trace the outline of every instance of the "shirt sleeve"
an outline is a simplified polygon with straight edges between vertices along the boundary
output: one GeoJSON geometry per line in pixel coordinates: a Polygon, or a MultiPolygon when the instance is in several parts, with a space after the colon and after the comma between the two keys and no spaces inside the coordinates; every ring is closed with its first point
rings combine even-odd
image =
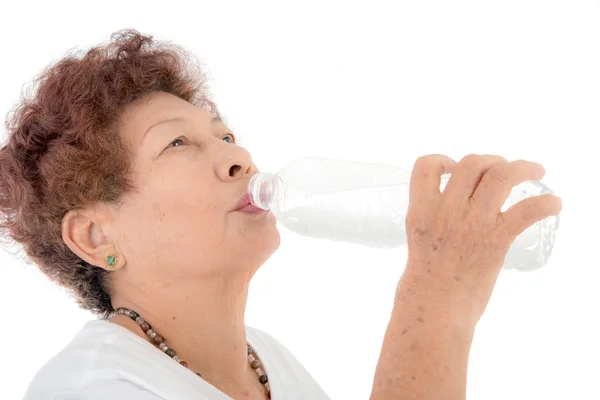
{"type": "Polygon", "coordinates": [[[140,400],[164,400],[145,389],[125,380],[109,380],[107,381],[95,382],[89,386],[60,393],[55,396],[53,400],[129,400],[133,399],[140,400]]]}

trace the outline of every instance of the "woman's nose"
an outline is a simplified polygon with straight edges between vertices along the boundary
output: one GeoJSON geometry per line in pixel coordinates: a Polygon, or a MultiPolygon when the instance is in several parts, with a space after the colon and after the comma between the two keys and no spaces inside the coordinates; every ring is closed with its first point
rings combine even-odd
{"type": "Polygon", "coordinates": [[[231,146],[231,148],[227,151],[221,154],[221,157],[217,161],[215,166],[217,175],[222,181],[229,181],[243,178],[247,178],[255,174],[256,170],[249,152],[243,148],[238,146],[231,146]]]}

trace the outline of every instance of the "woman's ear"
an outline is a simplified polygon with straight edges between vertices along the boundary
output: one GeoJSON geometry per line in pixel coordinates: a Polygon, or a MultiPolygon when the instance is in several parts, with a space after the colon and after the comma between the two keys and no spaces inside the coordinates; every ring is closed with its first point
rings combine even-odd
{"type": "Polygon", "coordinates": [[[124,255],[120,253],[114,237],[112,237],[110,227],[105,217],[97,209],[87,209],[85,210],[74,210],[70,211],[63,217],[62,224],[62,237],[67,246],[78,256],[89,264],[111,271],[122,268],[125,264],[124,255]]]}

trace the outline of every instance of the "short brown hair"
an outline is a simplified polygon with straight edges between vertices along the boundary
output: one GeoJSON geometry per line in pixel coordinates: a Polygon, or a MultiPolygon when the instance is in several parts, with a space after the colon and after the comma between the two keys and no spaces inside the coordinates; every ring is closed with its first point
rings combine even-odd
{"type": "Polygon", "coordinates": [[[0,150],[0,230],[3,235],[21,245],[30,259],[52,280],[70,291],[81,307],[105,319],[113,312],[108,272],[83,261],[67,247],[62,238],[62,219],[67,212],[101,202],[115,203],[133,186],[129,175],[131,157],[119,135],[118,122],[123,108],[153,92],[166,92],[198,106],[217,111],[207,92],[206,77],[198,61],[180,47],[166,42],[159,42],[134,30],[127,29],[114,33],[109,43],[93,47],[82,55],[78,52],[70,54],[47,68],[34,82],[32,93],[22,95],[20,101],[6,119],[7,141],[0,150]]]}

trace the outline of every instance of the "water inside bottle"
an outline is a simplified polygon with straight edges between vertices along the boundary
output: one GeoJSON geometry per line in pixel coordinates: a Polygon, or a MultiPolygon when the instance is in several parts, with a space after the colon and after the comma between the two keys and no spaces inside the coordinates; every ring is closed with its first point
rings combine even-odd
{"type": "MultiPolygon", "coordinates": [[[[406,233],[405,218],[408,207],[408,185],[398,185],[394,186],[384,185],[307,194],[300,196],[291,196],[286,200],[285,209],[274,209],[280,222],[289,229],[301,235],[360,244],[378,248],[393,248],[406,244],[406,233]]],[[[505,261],[505,268],[525,271],[538,268],[546,264],[552,251],[559,222],[559,216],[553,216],[534,224],[517,237],[507,254],[505,261]]],[[[509,207],[525,198],[553,192],[541,182],[529,181],[514,188],[501,211],[506,211],[509,207]]],[[[445,188],[449,176],[443,176],[441,190],[445,188]]]]}
{"type": "MultiPolygon", "coordinates": [[[[546,264],[552,252],[556,236],[556,232],[559,226],[560,220],[560,216],[549,216],[545,219],[536,223],[528,228],[516,238],[505,258],[505,268],[523,271],[527,271],[539,268],[546,264]]],[[[513,205],[526,198],[547,194],[553,194],[553,191],[547,186],[541,182],[535,181],[527,181],[515,187],[514,187],[500,211],[504,212],[513,205]]]]}
{"type": "Polygon", "coordinates": [[[408,198],[407,187],[399,186],[376,186],[367,188],[355,188],[347,190],[337,190],[291,198],[285,203],[285,209],[272,210],[277,213],[279,221],[292,231],[302,235],[341,241],[364,244],[368,246],[381,248],[396,247],[406,243],[405,213],[408,206],[408,198]]]}

